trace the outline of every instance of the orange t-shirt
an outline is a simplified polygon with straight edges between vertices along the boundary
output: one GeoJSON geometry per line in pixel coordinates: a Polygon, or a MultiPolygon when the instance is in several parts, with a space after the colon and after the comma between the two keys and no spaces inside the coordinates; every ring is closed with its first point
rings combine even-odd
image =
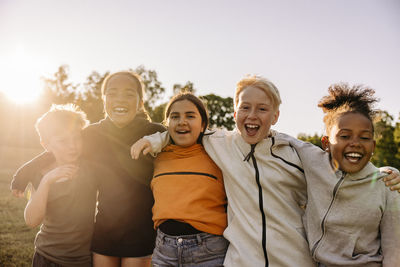
{"type": "Polygon", "coordinates": [[[151,184],[155,201],[153,208],[153,219],[155,228],[165,221],[171,219],[187,223],[197,229],[197,230],[221,236],[227,225],[226,205],[227,203],[221,171],[204,150],[203,146],[199,144],[194,145],[186,148],[173,145],[168,145],[157,157],[154,164],[154,175],[151,184]]]}

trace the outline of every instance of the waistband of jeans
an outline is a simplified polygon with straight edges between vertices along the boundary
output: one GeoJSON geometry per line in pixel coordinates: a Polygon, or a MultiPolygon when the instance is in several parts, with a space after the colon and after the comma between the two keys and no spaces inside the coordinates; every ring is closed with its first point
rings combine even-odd
{"type": "Polygon", "coordinates": [[[207,239],[211,238],[212,237],[219,237],[219,236],[204,232],[202,232],[198,234],[186,235],[176,236],[172,236],[164,233],[159,229],[157,229],[157,239],[159,239],[163,241],[172,244],[183,244],[181,243],[189,244],[193,243],[200,244],[207,239]]]}

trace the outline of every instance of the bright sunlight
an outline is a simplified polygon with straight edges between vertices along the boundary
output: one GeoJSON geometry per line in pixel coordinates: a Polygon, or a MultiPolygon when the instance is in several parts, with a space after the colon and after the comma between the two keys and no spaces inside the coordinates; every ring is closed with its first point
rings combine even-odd
{"type": "Polygon", "coordinates": [[[40,74],[38,68],[38,62],[36,62],[26,54],[23,45],[18,45],[13,53],[1,63],[4,64],[4,69],[1,70],[1,73],[5,74],[0,85],[0,91],[10,100],[18,104],[23,104],[36,101],[40,95],[42,86],[40,78],[40,74]]]}

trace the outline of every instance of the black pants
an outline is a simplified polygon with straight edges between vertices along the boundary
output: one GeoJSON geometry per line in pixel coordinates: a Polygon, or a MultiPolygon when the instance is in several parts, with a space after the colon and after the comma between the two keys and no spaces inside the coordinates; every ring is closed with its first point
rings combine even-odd
{"type": "Polygon", "coordinates": [[[35,251],[32,263],[32,267],[63,267],[63,266],[53,262],[41,255],[36,252],[35,251]]]}

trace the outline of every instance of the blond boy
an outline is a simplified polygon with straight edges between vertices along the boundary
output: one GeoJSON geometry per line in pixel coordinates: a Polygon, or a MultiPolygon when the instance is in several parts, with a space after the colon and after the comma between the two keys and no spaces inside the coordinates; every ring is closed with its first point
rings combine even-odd
{"type": "Polygon", "coordinates": [[[35,253],[33,259],[32,266],[91,266],[91,257],[90,246],[93,227],[97,192],[94,180],[95,175],[87,169],[88,163],[81,161],[82,143],[81,131],[88,123],[85,114],[72,105],[53,105],[50,110],[37,120],[36,127],[42,146],[55,157],[55,162],[49,165],[39,166],[35,169],[31,169],[32,182],[35,189],[29,201],[26,206],[24,215],[26,224],[30,227],[41,226],[35,240],[35,253]]]}

